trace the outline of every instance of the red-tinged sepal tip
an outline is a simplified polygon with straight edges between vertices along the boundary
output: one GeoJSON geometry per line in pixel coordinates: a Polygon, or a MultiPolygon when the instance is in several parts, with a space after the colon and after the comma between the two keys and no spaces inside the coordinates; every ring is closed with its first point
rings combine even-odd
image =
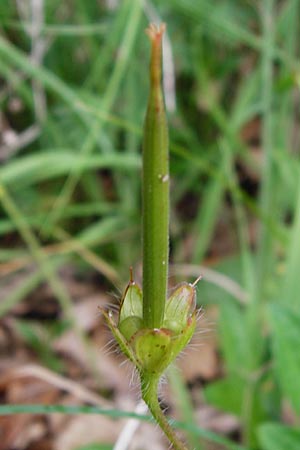
{"type": "Polygon", "coordinates": [[[146,33],[149,37],[151,41],[161,41],[161,39],[166,29],[166,24],[164,23],[160,23],[162,24],[158,25],[151,23],[145,31],[146,33]]]}
{"type": "Polygon", "coordinates": [[[148,28],[145,30],[150,39],[152,49],[151,53],[150,70],[150,78],[152,83],[156,88],[157,91],[160,90],[161,73],[162,67],[161,61],[162,51],[162,37],[164,32],[167,26],[163,23],[159,25],[150,24],[148,28]]]}

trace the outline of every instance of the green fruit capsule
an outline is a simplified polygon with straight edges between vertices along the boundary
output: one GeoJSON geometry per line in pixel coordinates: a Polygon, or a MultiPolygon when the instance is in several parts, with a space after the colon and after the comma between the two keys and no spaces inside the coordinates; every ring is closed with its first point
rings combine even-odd
{"type": "Polygon", "coordinates": [[[163,94],[161,84],[162,62],[162,37],[166,26],[162,24],[159,28],[151,24],[146,31],[151,40],[150,89],[147,111],[144,126],[143,153],[142,207],[143,231],[143,317],[146,327],[153,328],[160,328],[163,321],[164,309],[167,293],[169,244],[169,156],[168,129],[163,94]]]}

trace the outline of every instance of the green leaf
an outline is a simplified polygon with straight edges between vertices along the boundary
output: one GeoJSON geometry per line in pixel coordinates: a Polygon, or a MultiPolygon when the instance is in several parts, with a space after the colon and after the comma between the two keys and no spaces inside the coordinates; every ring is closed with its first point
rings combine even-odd
{"type": "Polygon", "coordinates": [[[300,369],[300,353],[298,350],[300,347],[300,314],[290,310],[289,308],[274,303],[271,307],[271,315],[270,313],[273,340],[272,341],[275,370],[278,377],[278,381],[284,394],[289,400],[292,406],[298,414],[300,410],[299,379],[300,369]]]}
{"type": "Polygon", "coordinates": [[[222,304],[220,315],[221,319],[219,324],[220,334],[220,342],[221,348],[226,364],[227,370],[231,372],[239,371],[241,367],[245,367],[248,350],[245,316],[240,306],[230,302],[222,304]]]}
{"type": "Polygon", "coordinates": [[[262,447],[262,450],[299,450],[300,446],[300,429],[285,426],[274,423],[268,423],[259,427],[258,434],[259,441],[262,447]]]}
{"type": "Polygon", "coordinates": [[[243,392],[245,388],[245,383],[240,377],[236,376],[232,376],[215,382],[216,383],[209,384],[204,390],[205,399],[211,404],[223,411],[229,412],[238,416],[240,416],[242,412],[242,406],[243,392]]]}

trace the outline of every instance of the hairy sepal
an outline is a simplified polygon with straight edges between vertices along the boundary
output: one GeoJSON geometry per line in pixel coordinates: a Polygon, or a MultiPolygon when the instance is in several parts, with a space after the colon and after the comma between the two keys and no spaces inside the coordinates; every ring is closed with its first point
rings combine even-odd
{"type": "Polygon", "coordinates": [[[109,313],[104,312],[104,317],[110,329],[119,345],[121,350],[134,364],[142,376],[159,378],[167,368],[175,359],[186,346],[192,337],[196,326],[196,310],[195,312],[196,301],[195,286],[187,283],[182,283],[174,289],[166,303],[164,313],[163,326],[160,328],[145,328],[142,316],[142,292],[139,286],[131,280],[126,289],[121,301],[118,322],[117,326],[109,313]]]}

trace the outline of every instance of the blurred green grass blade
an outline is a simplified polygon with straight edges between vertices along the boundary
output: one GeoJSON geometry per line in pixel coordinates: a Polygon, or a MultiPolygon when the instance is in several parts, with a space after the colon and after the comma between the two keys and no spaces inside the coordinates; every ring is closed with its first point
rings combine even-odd
{"type": "Polygon", "coordinates": [[[123,230],[126,223],[126,216],[125,218],[121,216],[111,217],[108,216],[100,221],[90,225],[85,228],[76,235],[76,239],[77,239],[83,244],[87,246],[96,245],[104,240],[109,240],[109,236],[112,236],[117,231],[123,230]]]}
{"type": "Polygon", "coordinates": [[[201,263],[202,260],[211,242],[211,239],[214,233],[215,226],[219,218],[219,213],[223,197],[224,189],[224,184],[221,179],[218,177],[210,180],[207,185],[203,190],[203,198],[199,212],[194,222],[194,233],[196,237],[194,245],[193,258],[193,263],[201,263]]]}
{"type": "MultiPolygon", "coordinates": [[[[276,151],[273,152],[276,169],[276,184],[280,186],[276,193],[277,201],[277,216],[284,218],[288,215],[292,215],[292,225],[286,224],[290,232],[290,240],[286,248],[286,264],[284,280],[282,284],[283,288],[281,296],[284,301],[291,305],[299,306],[299,302],[295,293],[295,289],[297,289],[299,259],[296,254],[300,246],[299,238],[300,210],[300,173],[299,162],[293,153],[293,148],[295,145],[294,135],[295,125],[295,86],[294,75],[290,73],[289,68],[282,64],[280,67],[279,80],[283,85],[278,87],[278,96],[280,100],[274,112],[274,120],[281,126],[275,127],[274,134],[274,142],[276,142],[276,151]],[[289,80],[285,83],[280,80],[289,80]]],[[[284,4],[278,21],[277,30],[278,38],[282,38],[282,44],[286,52],[291,57],[297,57],[298,53],[299,23],[298,19],[300,3],[296,0],[291,0],[284,4]]]]}
{"type": "MultiPolygon", "coordinates": [[[[110,202],[100,202],[96,203],[92,203],[72,204],[67,206],[62,217],[63,219],[84,218],[88,218],[92,216],[96,217],[100,217],[104,215],[109,215],[123,212],[122,204],[118,202],[108,203],[110,202]]],[[[45,218],[45,213],[41,213],[35,214],[33,212],[27,213],[28,217],[27,219],[29,224],[32,228],[39,228],[43,222],[45,218]]],[[[16,224],[9,219],[0,220],[0,235],[6,234],[16,230],[16,224]]]]}
{"type": "Polygon", "coordinates": [[[86,414],[94,414],[105,415],[116,419],[119,418],[133,418],[151,422],[152,420],[151,416],[141,415],[133,412],[114,409],[107,409],[96,406],[90,406],[54,405],[32,404],[9,404],[5,405],[1,404],[0,407],[0,416],[6,415],[23,414],[51,414],[58,413],[71,415],[86,414]]]}
{"type": "Polygon", "coordinates": [[[201,23],[208,32],[213,33],[215,37],[222,40],[227,39],[229,43],[242,42],[255,49],[259,49],[261,46],[261,39],[246,29],[246,27],[239,26],[237,22],[231,15],[227,14],[224,8],[212,8],[211,2],[208,0],[200,0],[196,2],[192,0],[172,0],[172,3],[183,13],[193,20],[196,20],[201,23]]]}
{"type": "MultiPolygon", "coordinates": [[[[282,147],[288,149],[293,145],[294,115],[295,114],[294,93],[294,89],[293,74],[292,76],[292,82],[289,89],[286,89],[280,92],[280,100],[275,111],[277,123],[280,123],[280,127],[277,127],[274,132],[275,136],[274,140],[278,143],[278,147],[282,147]]],[[[298,0],[291,0],[284,3],[278,22],[277,31],[277,35],[282,36],[282,44],[287,54],[292,58],[297,58],[298,53],[299,27],[299,9],[300,5],[298,0]]],[[[282,64],[280,68],[280,78],[291,78],[291,72],[285,64],[282,64]]]]}
{"type": "MultiPolygon", "coordinates": [[[[70,37],[79,36],[102,35],[107,32],[108,28],[107,24],[103,23],[77,24],[48,24],[50,23],[41,25],[41,34],[46,36],[57,37],[70,37]]],[[[2,21],[2,26],[8,29],[17,30],[21,30],[25,28],[31,30],[32,26],[32,22],[21,22],[10,20],[2,21]]]]}
{"type": "MultiPolygon", "coordinates": [[[[295,311],[291,310],[288,304],[286,306],[273,303],[270,307],[270,319],[272,334],[272,344],[275,370],[282,393],[289,401],[295,412],[299,414],[300,412],[299,379],[300,367],[300,319],[299,308],[295,311]]],[[[299,286],[295,294],[299,297],[299,286]]]]}
{"type": "Polygon", "coordinates": [[[252,119],[262,112],[263,107],[260,96],[260,71],[257,69],[253,69],[252,73],[249,73],[247,77],[243,77],[240,81],[238,88],[238,92],[231,109],[231,123],[234,130],[239,130],[252,119]]]}
{"type": "Polygon", "coordinates": [[[16,259],[21,256],[21,257],[25,255],[24,249],[16,249],[0,248],[0,262],[5,261],[13,260],[16,259]]]}
{"type": "Polygon", "coordinates": [[[276,423],[266,423],[259,427],[258,432],[259,441],[261,445],[262,450],[299,450],[300,446],[300,427],[294,428],[276,423]]]}
{"type": "MultiPolygon", "coordinates": [[[[56,250],[53,254],[51,246],[47,255],[47,262],[52,269],[56,270],[70,258],[73,254],[77,254],[82,257],[85,262],[91,265],[115,285],[120,284],[120,277],[116,270],[109,264],[95,253],[91,252],[90,249],[94,250],[96,246],[110,242],[114,242],[118,240],[118,234],[127,230],[127,224],[125,219],[121,216],[112,217],[108,216],[92,225],[88,225],[73,238],[66,233],[60,230],[55,230],[54,237],[59,239],[61,246],[56,248],[56,250]]],[[[5,311],[22,299],[22,293],[27,285],[27,289],[34,288],[34,280],[31,284],[30,277],[24,283],[25,287],[18,288],[7,297],[1,306],[0,311],[5,311]]],[[[34,262],[34,258],[19,251],[13,253],[1,250],[0,255],[0,261],[7,261],[15,260],[20,257],[22,262],[21,267],[26,267],[34,262]]]]}
{"type": "MultiPolygon", "coordinates": [[[[105,92],[102,105],[105,112],[110,110],[116,98],[123,76],[128,65],[137,33],[141,15],[141,5],[139,0],[134,0],[132,4],[120,48],[120,55],[117,61],[105,92]]],[[[67,179],[61,192],[51,210],[42,230],[49,232],[59,219],[63,210],[68,203],[78,182],[79,182],[82,173],[79,166],[71,171],[67,179]]],[[[92,123],[87,137],[78,155],[79,159],[89,154],[93,151],[97,137],[101,131],[103,124],[103,120],[95,119],[92,123]]]]}
{"type": "Polygon", "coordinates": [[[32,94],[29,88],[26,83],[26,81],[22,75],[16,72],[16,70],[9,65],[3,61],[0,65],[0,73],[5,80],[6,80],[8,85],[6,90],[4,89],[1,94],[0,101],[1,101],[0,105],[5,109],[5,102],[10,98],[11,94],[11,89],[13,89],[21,98],[26,106],[31,109],[33,108],[33,99],[32,94]],[[9,90],[8,86],[11,88],[9,90]]]}
{"type": "Polygon", "coordinates": [[[227,175],[229,189],[233,200],[233,209],[237,232],[239,247],[241,255],[243,285],[251,297],[255,285],[254,280],[254,269],[251,252],[250,243],[250,239],[248,227],[248,222],[246,212],[247,203],[243,204],[243,200],[242,191],[239,186],[239,180],[235,170],[235,160],[229,145],[224,139],[220,143],[220,148],[224,156],[223,157],[225,162],[224,167],[224,174],[227,175]]]}
{"type": "MultiPolygon", "coordinates": [[[[288,213],[293,214],[293,224],[295,221],[297,216],[299,189],[299,181],[300,167],[299,160],[295,155],[288,153],[286,148],[282,147],[274,150],[274,163],[277,171],[278,183],[285,188],[280,191],[283,205],[283,209],[281,212],[283,218],[288,213]]],[[[283,225],[288,233],[292,232],[292,227],[287,223],[283,225]]],[[[287,239],[287,244],[290,242],[287,239]]]]}
{"type": "MultiPolygon", "coordinates": [[[[77,23],[84,24],[88,24],[93,17],[97,17],[98,10],[97,5],[93,2],[82,2],[82,0],[74,0],[74,18],[77,23]]],[[[96,40],[90,35],[86,35],[81,37],[82,44],[85,48],[85,52],[89,55],[90,60],[93,61],[99,52],[99,46],[96,40]]]]}
{"type": "MultiPolygon", "coordinates": [[[[274,124],[273,109],[273,60],[274,56],[273,52],[273,48],[275,36],[275,29],[274,25],[275,19],[275,4],[274,0],[265,0],[261,10],[261,16],[263,35],[263,46],[261,66],[262,99],[263,105],[262,130],[262,144],[263,150],[262,173],[259,197],[259,202],[261,210],[265,212],[268,218],[274,217],[274,212],[276,211],[275,194],[277,187],[274,182],[274,169],[273,148],[274,144],[273,133],[274,124]]],[[[274,255],[274,242],[273,237],[265,223],[261,223],[259,238],[259,242],[257,268],[257,301],[261,302],[263,297],[265,297],[265,284],[273,269],[274,255]]]]}
{"type": "Polygon", "coordinates": [[[247,361],[248,357],[248,340],[246,330],[246,322],[245,311],[238,305],[232,302],[221,303],[220,312],[222,319],[219,323],[220,344],[223,357],[226,362],[226,366],[229,373],[239,373],[241,368],[246,369],[248,365],[247,361]]]}
{"type": "MultiPolygon", "coordinates": [[[[259,367],[264,348],[264,344],[261,332],[261,311],[254,300],[256,292],[255,275],[250,244],[249,227],[246,212],[238,194],[239,181],[234,167],[235,161],[229,147],[226,142],[221,142],[221,147],[226,156],[226,170],[227,176],[230,181],[230,190],[232,195],[242,266],[243,283],[249,296],[249,300],[245,311],[233,304],[224,304],[221,308],[222,313],[220,322],[221,338],[225,359],[229,368],[231,364],[230,376],[237,377],[236,381],[241,383],[238,397],[241,403],[240,417],[242,421],[243,437],[243,442],[256,446],[255,426],[262,420],[262,413],[259,402],[257,402],[256,386],[257,380],[253,381],[248,375],[259,367]]],[[[227,401],[235,397],[233,389],[230,395],[225,386],[224,397],[227,401]]],[[[222,386],[217,393],[222,400],[222,386]]]]}
{"type": "MultiPolygon", "coordinates": [[[[19,303],[24,300],[27,296],[37,288],[40,283],[44,281],[44,276],[42,271],[43,270],[39,269],[34,272],[29,274],[15,289],[10,292],[5,296],[0,304],[0,318],[4,317],[12,309],[19,303]]],[[[66,257],[52,257],[49,263],[57,270],[66,262],[66,257]]]]}
{"type": "MultiPolygon", "coordinates": [[[[99,177],[97,172],[91,171],[90,171],[83,173],[83,175],[81,181],[81,185],[85,193],[87,198],[94,202],[102,202],[105,197],[105,195],[103,187],[99,181],[99,177]]],[[[63,216],[64,212],[62,215],[63,216]]]]}
{"type": "Polygon", "coordinates": [[[281,295],[282,297],[281,301],[296,311],[299,311],[300,304],[299,287],[300,261],[300,170],[298,170],[298,187],[297,200],[294,213],[294,219],[291,231],[291,235],[290,244],[288,248],[286,264],[286,271],[283,283],[283,287],[281,295]]]}
{"type": "Polygon", "coordinates": [[[14,71],[14,66],[33,79],[42,83],[46,89],[53,93],[65,102],[69,109],[78,116],[81,121],[89,131],[91,128],[91,117],[97,117],[99,121],[110,122],[122,128],[127,129],[134,133],[140,134],[140,130],[133,124],[106,111],[103,106],[102,101],[96,106],[92,105],[91,98],[86,99],[81,86],[77,91],[70,87],[61,79],[45,67],[33,65],[29,62],[27,55],[12,44],[0,35],[0,54],[3,59],[0,68],[0,72],[9,84],[13,84],[14,89],[21,92],[28,106],[33,105],[30,91],[21,73],[19,78],[14,71]]]}
{"type": "MultiPolygon", "coordinates": [[[[234,19],[230,13],[225,11],[224,8],[213,8],[211,4],[210,0],[198,0],[197,2],[193,0],[172,0],[172,3],[179,12],[185,15],[198,24],[201,24],[205,33],[223,44],[234,44],[239,45],[244,44],[255,50],[259,51],[263,51],[264,42],[263,38],[251,32],[247,26],[248,25],[241,26],[236,19],[234,19]]],[[[291,58],[285,51],[278,47],[274,47],[274,55],[279,59],[292,68],[299,67],[299,62],[295,59],[291,58]]]]}
{"type": "MultiPolygon", "coordinates": [[[[94,406],[77,406],[55,405],[30,405],[0,405],[0,415],[29,414],[50,414],[54,413],[69,414],[95,414],[104,415],[113,419],[122,418],[132,418],[142,420],[142,421],[153,422],[152,417],[131,412],[114,409],[106,409],[94,406]]],[[[222,445],[229,450],[250,450],[242,446],[234,443],[228,439],[220,436],[212,432],[199,427],[196,427],[184,422],[174,421],[172,419],[172,425],[183,430],[188,430],[196,435],[215,443],[222,445]]]]}
{"type": "Polygon", "coordinates": [[[105,71],[111,63],[112,55],[117,49],[117,45],[122,36],[124,28],[125,27],[129,9],[131,5],[131,0],[126,0],[121,2],[117,10],[112,24],[110,24],[109,31],[105,36],[105,40],[98,54],[85,81],[84,86],[90,88],[94,87],[98,90],[102,87],[103,89],[106,78],[105,76],[105,71]]]}
{"type": "MultiPolygon", "coordinates": [[[[203,157],[195,156],[184,147],[175,144],[171,142],[170,147],[172,153],[180,157],[184,161],[193,164],[193,170],[198,169],[200,173],[204,174],[210,177],[219,177],[222,181],[225,187],[233,190],[239,203],[248,208],[249,208],[252,213],[263,222],[268,229],[279,242],[286,244],[288,238],[286,231],[282,226],[282,224],[277,221],[272,217],[267,216],[265,212],[257,204],[249,194],[241,189],[238,185],[233,184],[230,178],[223,173],[220,173],[212,163],[203,157]]],[[[201,148],[198,153],[205,154],[205,150],[201,148]]],[[[224,141],[220,141],[220,145],[224,146],[224,141]]],[[[228,141],[226,144],[228,148],[228,141]]]]}
{"type": "Polygon", "coordinates": [[[68,174],[72,170],[79,171],[96,170],[102,168],[125,170],[138,169],[141,167],[141,159],[139,155],[119,154],[115,153],[106,155],[82,155],[75,158],[73,152],[63,149],[55,149],[55,151],[46,151],[42,153],[17,158],[0,168],[0,179],[2,183],[13,188],[22,188],[40,182],[68,174]]]}
{"type": "MultiPolygon", "coordinates": [[[[44,85],[46,89],[52,92],[64,101],[68,106],[80,119],[90,131],[92,129],[91,120],[91,116],[97,117],[99,121],[109,121],[115,123],[120,126],[124,126],[136,132],[136,128],[134,127],[125,120],[120,119],[113,116],[108,112],[109,108],[106,107],[103,101],[99,104],[97,108],[93,107],[81,98],[81,90],[75,91],[56,75],[45,67],[32,64],[26,54],[13,45],[6,39],[0,35],[0,55],[3,58],[2,65],[3,66],[10,64],[18,68],[28,76],[38,81],[44,85]]],[[[122,57],[115,70],[115,76],[111,79],[110,90],[114,90],[119,81],[119,77],[124,72],[119,70],[125,64],[122,57]]],[[[9,81],[9,73],[13,73],[10,68],[4,69],[2,66],[3,73],[9,81]]],[[[21,83],[20,88],[25,90],[27,96],[28,90],[25,86],[23,88],[23,79],[18,82],[21,83]]],[[[111,92],[107,93],[106,97],[110,97],[111,92]]],[[[132,13],[136,13],[135,8],[132,13]]],[[[134,34],[135,29],[131,30],[134,34]]],[[[128,55],[125,51],[125,57],[128,55]]]]}
{"type": "Polygon", "coordinates": [[[76,112],[85,125],[89,125],[89,124],[87,111],[84,104],[80,100],[77,94],[65,83],[52,72],[43,67],[31,64],[26,54],[25,54],[0,35],[0,55],[4,61],[9,62],[23,71],[29,76],[41,82],[45,87],[59,96],[68,104],[72,111],[76,112]]]}
{"type": "Polygon", "coordinates": [[[48,256],[41,246],[39,241],[33,232],[22,213],[5,187],[0,184],[0,200],[4,209],[8,215],[16,224],[20,235],[27,246],[35,263],[41,270],[44,279],[48,282],[50,287],[60,304],[64,315],[67,320],[69,320],[75,332],[81,341],[84,347],[89,359],[90,366],[96,377],[99,377],[98,370],[95,365],[95,356],[83,331],[79,326],[74,315],[72,300],[65,286],[58,276],[57,277],[56,269],[49,260],[48,256]]]}
{"type": "Polygon", "coordinates": [[[118,212],[122,212],[122,205],[118,202],[108,202],[102,201],[104,202],[86,203],[75,203],[68,206],[64,212],[64,217],[69,218],[96,216],[110,213],[118,212]]]}
{"type": "MultiPolygon", "coordinates": [[[[179,412],[181,418],[184,418],[184,421],[194,426],[196,425],[195,420],[192,401],[191,396],[183,379],[181,375],[178,371],[177,367],[171,367],[168,371],[168,379],[170,382],[171,388],[173,392],[176,406],[179,412]]],[[[189,432],[187,433],[187,437],[190,447],[195,450],[199,450],[203,449],[201,444],[194,434],[189,432]]]]}
{"type": "Polygon", "coordinates": [[[41,268],[44,279],[48,282],[58,299],[67,318],[72,319],[72,323],[75,324],[75,320],[72,309],[72,302],[64,286],[57,277],[55,271],[49,262],[47,256],[42,249],[38,240],[31,229],[22,213],[4,186],[0,184],[0,200],[4,209],[13,222],[14,221],[20,235],[26,244],[37,266],[41,268]]]}
{"type": "Polygon", "coordinates": [[[31,349],[40,360],[42,365],[50,369],[55,372],[61,373],[65,367],[64,361],[55,353],[51,346],[52,340],[51,333],[40,323],[36,321],[24,320],[17,319],[14,323],[17,332],[20,336],[21,340],[31,349]]]}
{"type": "MultiPolygon", "coordinates": [[[[11,232],[16,230],[16,224],[10,219],[5,219],[0,221],[0,235],[4,235],[11,232]]],[[[38,226],[40,222],[39,218],[34,217],[30,217],[28,220],[29,224],[33,227],[38,226]]]]}
{"type": "Polygon", "coordinates": [[[84,446],[77,447],[73,450],[113,450],[113,445],[105,444],[101,444],[93,443],[95,444],[84,445],[84,446]]]}
{"type": "MultiPolygon", "coordinates": [[[[249,391],[247,376],[246,373],[240,375],[236,374],[229,375],[205,387],[204,391],[204,395],[207,400],[218,409],[225,412],[228,412],[242,419],[247,416],[247,410],[250,406],[253,410],[249,416],[250,423],[246,425],[250,428],[251,433],[248,439],[252,441],[250,448],[254,449],[258,448],[257,443],[256,434],[257,426],[261,424],[265,419],[266,414],[261,396],[260,386],[251,385],[252,389],[249,391]]],[[[242,441],[244,442],[245,438],[244,436],[246,430],[242,428],[241,430],[243,434],[242,441]]],[[[241,427],[245,426],[243,423],[241,427]]]]}
{"type": "Polygon", "coordinates": [[[246,447],[242,445],[237,444],[224,437],[205,429],[198,427],[196,427],[189,423],[176,421],[171,421],[172,425],[175,427],[192,433],[199,437],[225,447],[225,449],[232,450],[251,450],[246,447]]]}
{"type": "MultiPolygon", "coordinates": [[[[91,266],[98,272],[102,274],[114,285],[120,285],[120,276],[118,272],[111,263],[108,262],[97,254],[94,250],[94,244],[92,249],[86,246],[87,245],[78,239],[73,238],[66,232],[60,228],[56,227],[54,231],[54,237],[62,241],[63,253],[74,253],[79,255],[83,260],[83,261],[91,266]]],[[[115,244],[114,238],[118,231],[118,227],[116,230],[108,230],[102,238],[102,243],[107,243],[108,241],[115,244]]],[[[100,224],[99,228],[103,233],[103,228],[102,223],[106,221],[103,219],[100,224]]],[[[96,235],[96,245],[101,241],[100,237],[96,235]]]]}
{"type": "Polygon", "coordinates": [[[3,299],[0,304],[0,320],[4,316],[15,306],[30,294],[40,284],[43,279],[43,275],[42,275],[41,271],[37,271],[32,274],[29,274],[23,282],[16,288],[6,296],[3,299]]]}
{"type": "MultiPolygon", "coordinates": [[[[127,225],[121,217],[107,217],[93,225],[87,227],[79,233],[77,237],[73,238],[60,230],[55,230],[54,237],[59,239],[61,245],[56,248],[54,253],[52,253],[52,247],[49,248],[48,263],[54,270],[58,270],[60,266],[67,263],[69,259],[73,257],[74,254],[78,254],[85,262],[104,275],[114,285],[120,285],[120,275],[112,266],[94,252],[95,247],[108,242],[114,242],[115,236],[119,233],[124,232],[124,228],[127,225]]],[[[23,283],[5,297],[0,306],[0,317],[6,313],[32,291],[36,287],[38,283],[44,279],[43,273],[37,272],[35,277],[35,274],[28,276],[23,283]]],[[[15,252],[0,251],[0,261],[11,261],[20,258],[21,268],[31,265],[34,261],[30,256],[19,251],[15,252]]]]}

